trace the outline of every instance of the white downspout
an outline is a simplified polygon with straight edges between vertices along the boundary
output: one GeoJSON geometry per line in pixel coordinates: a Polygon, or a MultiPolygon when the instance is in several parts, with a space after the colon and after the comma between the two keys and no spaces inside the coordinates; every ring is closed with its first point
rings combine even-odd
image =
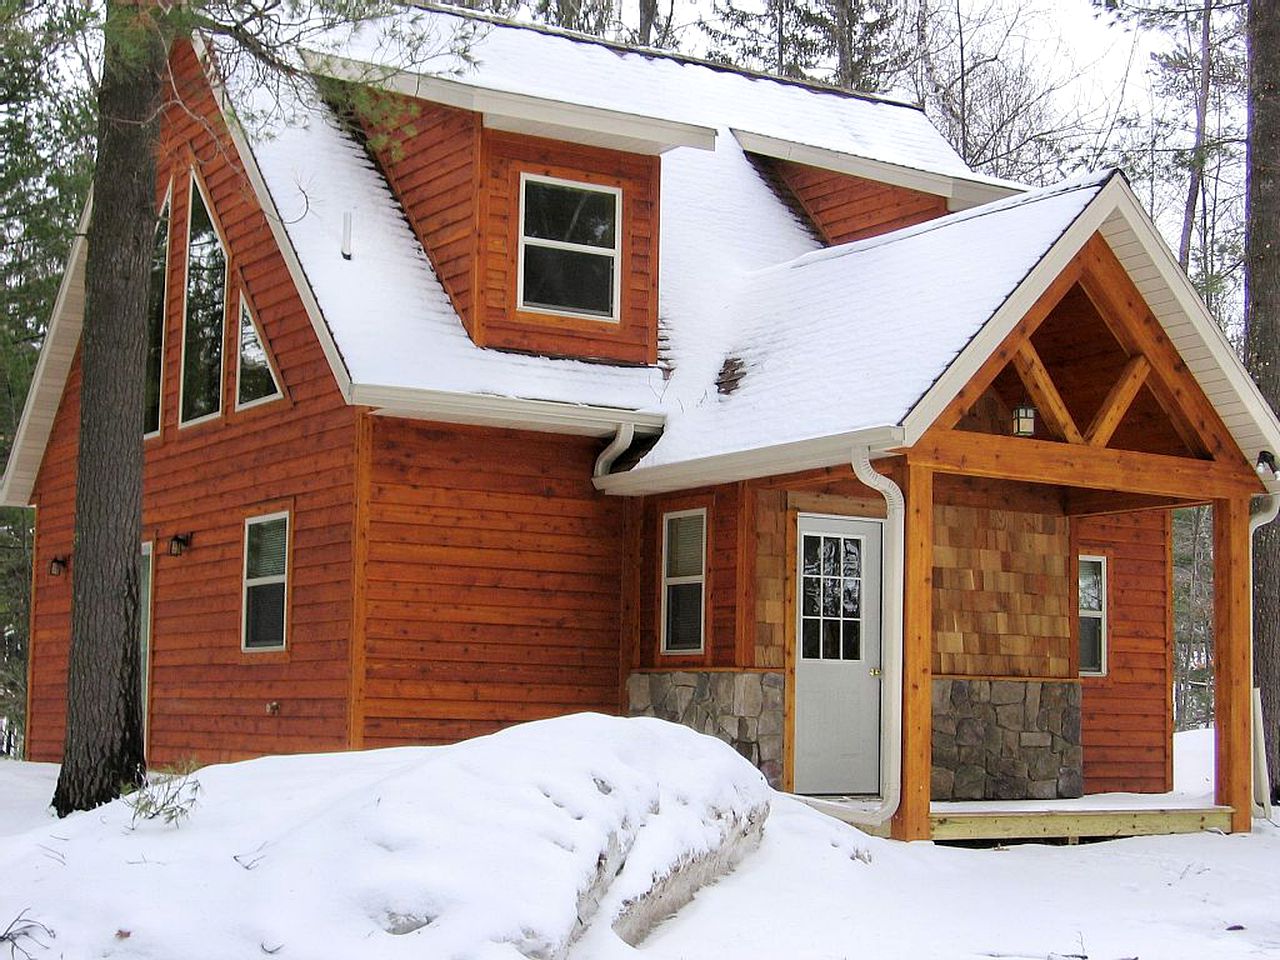
{"type": "Polygon", "coordinates": [[[1254,624],[1252,602],[1253,539],[1257,530],[1275,520],[1280,513],[1280,495],[1270,494],[1254,499],[1259,509],[1251,513],[1249,525],[1249,567],[1251,576],[1250,603],[1250,649],[1249,647],[1252,733],[1253,788],[1255,814],[1270,820],[1271,812],[1269,781],[1263,737],[1260,693],[1253,683],[1254,624]]]}
{"type": "Polygon", "coordinates": [[[902,490],[894,481],[877,472],[872,466],[869,446],[857,445],[851,451],[851,463],[856,477],[864,484],[882,494],[887,510],[883,543],[882,598],[881,772],[882,794],[880,803],[868,809],[853,809],[844,805],[813,803],[855,826],[882,827],[897,811],[901,796],[902,742],[903,613],[905,580],[905,502],[902,490]]]}
{"type": "Polygon", "coordinates": [[[593,469],[593,478],[600,478],[608,475],[616,459],[631,446],[634,438],[635,426],[633,422],[619,422],[613,439],[599,455],[593,469]]]}

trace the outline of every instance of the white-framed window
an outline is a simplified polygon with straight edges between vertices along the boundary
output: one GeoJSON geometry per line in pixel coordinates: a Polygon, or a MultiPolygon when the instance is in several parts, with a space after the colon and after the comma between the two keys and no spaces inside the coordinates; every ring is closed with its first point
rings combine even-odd
{"type": "Polygon", "coordinates": [[[222,362],[227,308],[227,260],[226,247],[212,218],[211,207],[196,172],[193,168],[189,176],[188,240],[184,305],[183,342],[180,387],[180,427],[218,417],[222,408],[222,362]]]}
{"type": "Polygon", "coordinates": [[[1108,622],[1107,613],[1108,581],[1107,557],[1099,555],[1081,555],[1078,560],[1078,608],[1079,674],[1084,675],[1104,676],[1107,669],[1107,646],[1108,622]]]}
{"type": "Polygon", "coordinates": [[[663,514],[661,625],[661,649],[663,654],[695,654],[703,652],[706,592],[706,508],[700,508],[663,514]]]}
{"type": "Polygon", "coordinates": [[[240,410],[280,398],[282,394],[274,368],[266,348],[266,341],[242,290],[239,300],[239,326],[237,348],[236,409],[240,410]]]}
{"type": "Polygon", "coordinates": [[[148,299],[148,344],[147,349],[143,437],[155,436],[160,432],[163,385],[163,376],[168,267],[169,263],[169,240],[172,182],[166,190],[157,222],[151,260],[148,299]]]}
{"type": "Polygon", "coordinates": [[[620,314],[620,274],[622,191],[618,188],[524,173],[520,177],[520,232],[518,266],[518,309],[616,322],[620,314]]]}
{"type": "Polygon", "coordinates": [[[242,649],[248,651],[285,649],[287,629],[288,563],[290,514],[286,511],[245,519],[242,636],[242,649]]]}

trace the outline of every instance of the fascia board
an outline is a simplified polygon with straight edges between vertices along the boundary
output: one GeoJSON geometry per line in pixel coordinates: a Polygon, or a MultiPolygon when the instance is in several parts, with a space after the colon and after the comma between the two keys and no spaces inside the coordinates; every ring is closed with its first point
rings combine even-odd
{"type": "Polygon", "coordinates": [[[1111,178],[1095,198],[1078,216],[930,388],[903,421],[905,447],[914,445],[950,402],[969,381],[1049,286],[1066,268],[1076,254],[1100,227],[1118,203],[1121,176],[1111,178]]]}
{"type": "Polygon", "coordinates": [[[621,423],[633,424],[637,435],[651,436],[661,433],[666,420],[662,414],[628,409],[575,404],[541,400],[376,385],[356,384],[352,392],[352,403],[373,407],[379,415],[597,437],[612,437],[621,423]]]}
{"type": "Polygon", "coordinates": [[[396,93],[482,114],[486,127],[545,136],[645,153],[660,153],[678,146],[714,150],[717,131],[710,127],[482,87],[454,79],[377,66],[331,54],[303,51],[303,60],[311,71],[340,80],[367,84],[396,93]]]}
{"type": "Polygon", "coordinates": [[[744,151],[789,161],[948,198],[949,210],[959,210],[1024,192],[1028,189],[1021,184],[970,179],[918,169],[805,144],[780,139],[735,128],[731,132],[744,151]]]}
{"type": "Polygon", "coordinates": [[[653,467],[637,467],[629,471],[597,478],[593,481],[597,489],[609,495],[632,496],[672,492],[702,486],[798,472],[850,463],[851,449],[856,445],[868,445],[874,457],[882,457],[903,445],[903,432],[899,427],[881,426],[757,449],[724,454],[653,467]]]}
{"type": "Polygon", "coordinates": [[[85,265],[87,253],[87,231],[92,208],[92,191],[85,204],[69,254],[44,341],[41,347],[0,489],[0,506],[29,507],[32,492],[76,351],[83,324],[85,265]]]}

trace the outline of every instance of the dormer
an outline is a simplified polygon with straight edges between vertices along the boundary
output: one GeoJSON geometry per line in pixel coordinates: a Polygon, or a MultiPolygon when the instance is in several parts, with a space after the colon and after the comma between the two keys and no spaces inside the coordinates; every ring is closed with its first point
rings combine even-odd
{"type": "Polygon", "coordinates": [[[370,150],[400,202],[474,344],[504,350],[625,364],[652,365],[657,361],[659,153],[676,146],[711,147],[715,137],[713,129],[508,95],[484,97],[442,78],[393,81],[363,122],[370,150]]]}

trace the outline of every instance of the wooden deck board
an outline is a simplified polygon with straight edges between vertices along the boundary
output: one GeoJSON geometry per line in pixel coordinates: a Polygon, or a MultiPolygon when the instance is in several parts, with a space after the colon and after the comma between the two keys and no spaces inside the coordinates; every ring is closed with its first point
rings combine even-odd
{"type": "Polygon", "coordinates": [[[1189,833],[1207,830],[1230,831],[1232,808],[1215,806],[1204,808],[1121,810],[1020,811],[1003,811],[988,813],[931,813],[931,839],[938,840],[989,839],[1084,838],[1096,838],[1189,833]]]}

